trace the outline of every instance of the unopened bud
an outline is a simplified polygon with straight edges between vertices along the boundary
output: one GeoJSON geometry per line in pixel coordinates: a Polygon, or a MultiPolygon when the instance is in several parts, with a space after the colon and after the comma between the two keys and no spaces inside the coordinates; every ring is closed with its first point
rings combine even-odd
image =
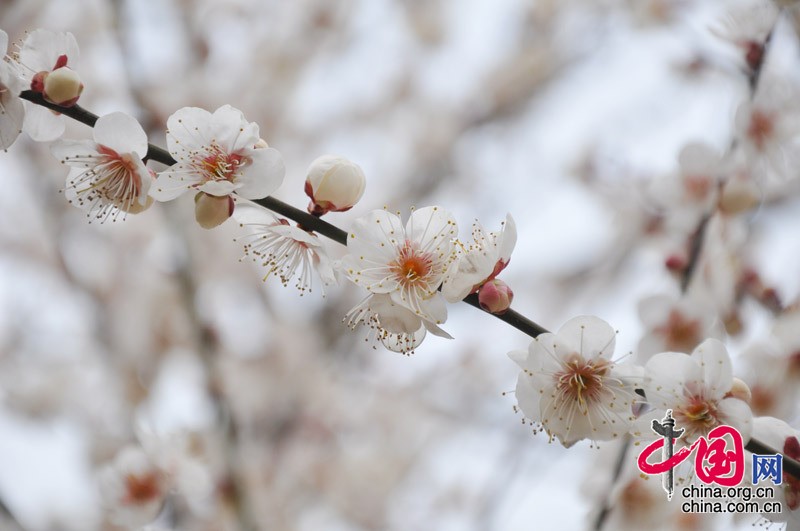
{"type": "Polygon", "coordinates": [[[726,397],[738,398],[749,404],[750,404],[752,396],[751,391],[748,385],[742,380],[738,378],[734,377],[730,391],[727,393],[726,397]]]}
{"type": "Polygon", "coordinates": [[[485,283],[478,291],[478,297],[480,305],[483,309],[491,313],[500,315],[506,312],[509,308],[513,299],[513,293],[509,286],[501,280],[496,279],[485,283]]]}
{"type": "Polygon", "coordinates": [[[753,183],[749,181],[731,180],[726,183],[723,188],[719,203],[719,207],[722,212],[729,215],[735,215],[749,210],[757,206],[760,202],[760,192],[757,186],[753,183]]]}
{"type": "Polygon", "coordinates": [[[305,188],[305,192],[311,199],[308,209],[310,213],[319,216],[331,211],[340,212],[348,210],[354,206],[360,199],[364,192],[366,181],[363,171],[357,164],[341,157],[330,155],[324,155],[313,161],[309,168],[305,188]]]}
{"type": "Polygon", "coordinates": [[[43,84],[43,95],[46,100],[61,106],[68,107],[74,105],[80,97],[84,87],[78,74],[73,70],[67,67],[63,67],[50,72],[44,77],[43,84]]]}
{"type": "Polygon", "coordinates": [[[195,197],[195,209],[196,219],[200,226],[206,229],[211,229],[221,224],[231,216],[234,210],[234,200],[229,196],[214,196],[201,191],[195,197]]]}

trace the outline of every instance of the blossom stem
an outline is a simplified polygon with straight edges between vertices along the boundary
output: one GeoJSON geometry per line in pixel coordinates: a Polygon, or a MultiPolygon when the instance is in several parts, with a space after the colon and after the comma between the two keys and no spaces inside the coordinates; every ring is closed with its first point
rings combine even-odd
{"type": "MultiPolygon", "coordinates": [[[[347,245],[347,233],[341,229],[319,218],[285,203],[273,197],[267,197],[254,202],[266,208],[293,220],[307,229],[316,232],[342,245],[347,245]]],[[[512,309],[501,315],[494,314],[487,312],[481,308],[476,293],[468,296],[462,301],[502,321],[534,338],[548,330],[512,309]]],[[[27,90],[20,93],[20,97],[33,103],[53,110],[91,127],[97,122],[99,116],[77,105],[64,107],[45,101],[41,94],[27,90]]],[[[166,150],[148,143],[148,152],[146,158],[170,166],[176,163],[174,159],[166,150]]],[[[800,463],[785,455],[783,461],[785,471],[800,479],[800,463]]],[[[753,448],[764,449],[766,453],[778,453],[756,440],[752,439],[746,447],[749,451],[753,448]]]]}

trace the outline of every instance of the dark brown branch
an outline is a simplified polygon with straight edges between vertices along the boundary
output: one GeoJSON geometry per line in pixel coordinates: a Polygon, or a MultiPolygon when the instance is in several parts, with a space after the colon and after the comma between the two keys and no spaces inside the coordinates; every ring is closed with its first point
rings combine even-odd
{"type": "MultiPolygon", "coordinates": [[[[306,228],[319,233],[343,245],[347,245],[347,233],[341,229],[305,212],[272,197],[268,197],[255,202],[262,206],[291,219],[306,228]]],[[[502,315],[497,315],[486,312],[479,305],[477,295],[472,293],[462,301],[485,312],[497,318],[528,335],[534,338],[548,330],[515,311],[511,310],[502,315]]],[[[24,91],[19,95],[22,98],[70,117],[91,127],[95,126],[98,116],[77,105],[66,108],[48,102],[39,94],[32,91],[24,91]]],[[[166,165],[171,165],[176,163],[173,157],[162,148],[149,144],[148,158],[166,165]]],[[[784,470],[796,477],[800,478],[800,463],[784,455],[784,470]]],[[[746,449],[756,448],[763,449],[765,453],[777,453],[758,441],[751,440],[746,449]]]]}

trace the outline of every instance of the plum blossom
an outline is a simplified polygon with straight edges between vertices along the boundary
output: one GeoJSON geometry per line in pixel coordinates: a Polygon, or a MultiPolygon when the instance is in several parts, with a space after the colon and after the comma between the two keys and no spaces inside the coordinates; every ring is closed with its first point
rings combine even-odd
{"type": "Polygon", "coordinates": [[[678,156],[680,170],[676,178],[668,177],[652,180],[649,192],[655,201],[667,210],[667,224],[682,232],[692,231],[702,216],[710,213],[716,202],[719,194],[719,185],[724,168],[722,156],[713,148],[703,143],[693,142],[683,146],[678,156]]]}
{"type": "Polygon", "coordinates": [[[349,279],[374,294],[387,294],[394,304],[406,308],[422,319],[437,325],[443,323],[447,316],[447,309],[443,298],[438,290],[453,259],[453,245],[451,240],[457,232],[456,222],[449,212],[435,206],[413,211],[404,229],[398,216],[383,210],[376,210],[356,220],[347,240],[349,254],[342,259],[342,267],[349,279]]]}
{"type": "Polygon", "coordinates": [[[729,13],[725,20],[721,21],[718,26],[712,28],[712,33],[738,47],[747,66],[752,71],[758,69],[763,61],[765,41],[777,22],[780,12],[774,1],[769,0],[760,0],[752,4],[739,7],[729,13]]]}
{"type": "MultiPolygon", "coordinates": [[[[738,429],[746,443],[750,438],[752,426],[752,414],[749,406],[741,397],[738,382],[733,378],[731,361],[723,343],[712,338],[704,341],[689,355],[672,352],[659,353],[652,357],[645,366],[646,377],[642,387],[654,411],[641,419],[648,427],[651,418],[662,418],[668,408],[672,410],[676,425],[686,430],[679,443],[689,445],[719,425],[728,425],[738,429]]],[[[644,428],[642,432],[649,432],[649,428],[644,428]]]]}
{"type": "Polygon", "coordinates": [[[794,176],[799,159],[796,145],[797,137],[800,132],[800,108],[797,88],[784,81],[768,77],[761,80],[754,98],[741,104],[736,113],[735,120],[736,133],[744,153],[752,165],[763,175],[769,177],[786,179],[794,176]]]}
{"type": "Polygon", "coordinates": [[[597,317],[579,315],[565,323],[556,334],[544,332],[532,341],[527,351],[512,351],[509,355],[522,369],[517,382],[516,393],[519,407],[528,419],[539,424],[551,439],[557,438],[566,448],[585,438],[597,441],[616,439],[627,433],[634,420],[632,409],[636,400],[633,386],[639,376],[635,367],[615,363],[611,358],[614,350],[616,333],[610,325],[597,317]]]}
{"type": "Polygon", "coordinates": [[[161,510],[169,490],[169,480],[166,472],[139,446],[129,446],[122,449],[111,462],[101,470],[98,477],[103,504],[110,520],[115,524],[131,528],[141,526],[154,520],[161,510]]]}
{"type": "MultiPolygon", "coordinates": [[[[22,128],[25,112],[24,106],[18,94],[22,88],[22,81],[7,61],[0,61],[0,149],[6,150],[14,143],[22,128]]],[[[8,45],[8,34],[0,29],[0,50],[4,56],[8,45]]]]}
{"type": "Polygon", "coordinates": [[[229,105],[224,105],[216,110],[213,114],[200,108],[184,107],[169,117],[167,138],[168,150],[178,162],[158,175],[151,194],[157,201],[169,201],[190,190],[218,197],[229,197],[234,193],[249,200],[263,198],[276,190],[281,184],[285,171],[283,160],[279,152],[273,148],[269,148],[259,137],[259,128],[257,124],[246,121],[242,113],[229,105]]]}
{"type": "MultiPolygon", "coordinates": [[[[41,93],[45,98],[60,105],[70,105],[75,103],[80,95],[82,85],[74,70],[75,64],[79,57],[79,48],[73,34],[66,32],[55,32],[43,29],[37,29],[28,35],[17,54],[12,55],[12,59],[21,75],[31,90],[41,93]],[[57,71],[54,78],[48,83],[48,77],[57,71]]],[[[36,141],[51,141],[61,136],[65,128],[64,117],[48,109],[25,101],[26,109],[23,129],[36,141]]]]}
{"type": "Polygon", "coordinates": [[[234,218],[247,233],[236,240],[243,243],[245,256],[260,264],[267,270],[264,281],[272,275],[277,276],[285,287],[292,278],[296,279],[296,287],[301,294],[312,291],[312,271],[316,273],[324,285],[334,284],[336,280],[332,264],[323,245],[318,236],[299,227],[290,225],[288,221],[277,217],[265,209],[248,202],[239,201],[234,211],[234,218]]]}
{"type": "Polygon", "coordinates": [[[376,339],[382,343],[384,347],[391,351],[410,355],[422,342],[429,331],[441,337],[452,338],[446,332],[428,320],[423,319],[412,311],[395,303],[390,295],[384,294],[371,294],[349,311],[346,317],[347,324],[354,330],[360,323],[370,328],[373,332],[376,339]]]}
{"type": "Polygon", "coordinates": [[[148,197],[153,174],[145,165],[141,157],[147,152],[148,144],[146,135],[140,124],[127,114],[116,112],[99,118],[93,130],[94,141],[59,140],[51,146],[52,154],[71,169],[66,182],[65,195],[70,203],[86,211],[88,216],[102,222],[129,213],[136,214],[148,208],[152,202],[152,198],[148,197]]]}
{"type": "Polygon", "coordinates": [[[461,251],[446,277],[441,291],[448,302],[457,302],[463,299],[468,295],[477,291],[485,283],[495,278],[508,264],[517,239],[516,227],[513,219],[509,213],[499,232],[488,232],[476,221],[473,225],[472,237],[474,241],[466,247],[462,245],[456,247],[461,251]]]}
{"type": "Polygon", "coordinates": [[[640,341],[637,350],[637,358],[643,362],[656,353],[668,351],[689,353],[706,338],[711,337],[720,339],[724,336],[721,324],[717,318],[713,308],[698,297],[687,297],[677,298],[667,295],[654,295],[641,300],[638,307],[639,315],[646,329],[646,333],[640,341]]]}

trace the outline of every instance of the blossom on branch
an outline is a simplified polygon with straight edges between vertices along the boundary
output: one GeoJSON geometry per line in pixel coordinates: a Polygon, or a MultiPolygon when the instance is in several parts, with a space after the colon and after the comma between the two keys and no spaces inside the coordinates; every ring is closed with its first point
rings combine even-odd
{"type": "Polygon", "coordinates": [[[148,195],[154,173],[146,167],[142,159],[148,148],[147,136],[139,123],[127,114],[116,112],[99,118],[93,130],[94,141],[57,140],[51,147],[51,152],[62,163],[71,167],[66,183],[65,195],[71,204],[87,211],[87,216],[104,222],[110,218],[115,221],[120,215],[140,213],[152,204],[152,199],[148,195]]]}
{"type": "Polygon", "coordinates": [[[463,299],[468,295],[477,291],[485,283],[495,278],[508,264],[517,239],[516,227],[513,218],[508,213],[500,231],[487,233],[477,221],[473,225],[473,241],[467,248],[462,245],[456,248],[461,251],[456,261],[447,274],[442,290],[444,296],[448,302],[457,302],[463,299]]]}
{"type": "Polygon", "coordinates": [[[344,158],[332,155],[324,155],[314,160],[309,167],[305,187],[305,193],[312,199],[307,209],[311,213],[319,216],[331,211],[336,212],[343,212],[352,208],[360,199],[365,191],[366,179],[362,170],[358,165],[344,158]]]}
{"type": "MultiPolygon", "coordinates": [[[[12,59],[21,75],[30,89],[41,94],[47,100],[58,105],[67,106],[74,105],[83,90],[83,86],[74,68],[79,55],[79,48],[73,34],[66,32],[55,32],[43,29],[37,29],[28,35],[17,54],[12,55],[12,59]]],[[[36,141],[51,141],[61,136],[65,128],[64,120],[61,115],[43,107],[26,102],[26,111],[23,129],[36,141]]]]}
{"type": "Polygon", "coordinates": [[[457,226],[452,214],[436,206],[413,211],[404,229],[399,217],[384,210],[376,210],[356,220],[347,240],[349,254],[342,259],[342,267],[350,280],[374,294],[387,294],[394,304],[406,308],[422,319],[437,325],[446,321],[447,311],[444,299],[438,290],[454,258],[454,247],[451,240],[457,233],[457,226]]]}
{"type": "MultiPolygon", "coordinates": [[[[227,197],[234,193],[248,199],[260,199],[274,192],[280,185],[284,177],[285,169],[281,154],[260,140],[258,124],[247,122],[240,110],[225,104],[213,113],[195,107],[184,107],[169,117],[168,122],[167,142],[169,151],[178,163],[158,175],[151,194],[157,201],[170,201],[188,191],[202,192],[215,197],[227,197]]],[[[201,223],[206,229],[216,225],[204,218],[201,223]]]]}
{"type": "Polygon", "coordinates": [[[641,419],[643,432],[648,433],[650,418],[662,418],[667,410],[671,409],[677,425],[687,431],[680,441],[688,446],[702,436],[707,436],[712,429],[721,425],[728,425],[738,429],[745,441],[749,440],[752,428],[752,415],[749,405],[738,396],[742,395],[732,374],[732,364],[724,344],[717,339],[706,339],[688,356],[682,353],[668,352],[657,354],[650,359],[645,366],[646,376],[643,387],[649,403],[655,410],[641,419]]]}
{"type": "Polygon", "coordinates": [[[239,201],[233,213],[234,218],[247,233],[235,240],[243,242],[245,255],[268,270],[263,281],[275,274],[285,287],[292,278],[296,279],[295,285],[301,294],[312,291],[312,270],[316,273],[324,285],[335,284],[336,280],[331,262],[319,237],[315,234],[296,226],[291,226],[287,220],[278,218],[267,210],[252,203],[239,201]]]}
{"type": "Polygon", "coordinates": [[[551,438],[557,438],[566,447],[586,438],[596,441],[617,439],[628,432],[634,420],[632,409],[636,400],[634,385],[639,379],[638,368],[615,363],[611,358],[614,350],[616,333],[608,323],[593,316],[580,316],[570,320],[562,326],[556,334],[544,332],[532,341],[527,351],[513,351],[508,354],[522,369],[517,382],[516,393],[519,407],[528,419],[542,426],[551,438]]]}

